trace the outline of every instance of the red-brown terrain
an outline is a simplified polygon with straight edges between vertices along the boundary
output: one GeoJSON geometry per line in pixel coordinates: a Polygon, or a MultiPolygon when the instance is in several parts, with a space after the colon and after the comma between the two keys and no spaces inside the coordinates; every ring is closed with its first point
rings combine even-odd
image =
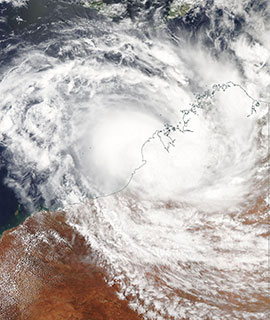
{"type": "Polygon", "coordinates": [[[91,250],[83,238],[65,222],[65,214],[61,212],[56,213],[42,212],[30,217],[18,227],[5,232],[0,242],[0,320],[7,320],[25,319],[34,320],[72,320],[133,320],[142,318],[128,307],[128,303],[119,299],[116,294],[117,288],[108,286],[104,280],[104,273],[94,264],[91,250]]]}

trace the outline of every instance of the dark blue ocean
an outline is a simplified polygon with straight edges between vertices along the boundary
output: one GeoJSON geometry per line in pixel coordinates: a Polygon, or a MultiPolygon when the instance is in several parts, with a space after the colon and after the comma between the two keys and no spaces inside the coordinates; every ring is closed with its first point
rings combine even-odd
{"type": "MultiPolygon", "coordinates": [[[[57,24],[60,29],[77,19],[82,19],[92,21],[97,19],[101,20],[105,18],[99,12],[99,2],[94,0],[95,5],[91,7],[82,6],[80,1],[61,1],[39,0],[30,0],[22,6],[17,6],[15,2],[6,2],[4,1],[0,3],[0,81],[2,76],[2,71],[13,64],[20,52],[25,48],[39,45],[52,37],[56,37],[55,29],[57,24]]],[[[24,175],[24,179],[30,180],[31,189],[28,191],[33,203],[30,205],[23,200],[9,180],[13,180],[20,184],[20,180],[13,171],[12,174],[8,168],[9,161],[12,156],[7,150],[8,141],[1,143],[0,158],[0,233],[9,228],[16,226],[28,216],[34,210],[39,210],[46,207],[44,200],[35,186],[40,178],[28,172],[24,175]]],[[[122,20],[128,18],[135,21],[140,17],[151,25],[154,21],[154,16],[157,10],[161,11],[164,17],[168,14],[171,1],[148,1],[143,4],[139,1],[106,0],[102,2],[107,5],[111,4],[126,3],[126,8],[125,12],[112,18],[112,23],[117,23],[122,20]]],[[[196,32],[200,29],[209,27],[209,19],[205,13],[207,7],[203,8],[196,8],[196,16],[192,10],[186,15],[185,19],[181,16],[174,19],[168,20],[167,24],[170,31],[173,32],[178,29],[186,30],[191,38],[196,36],[196,32]]],[[[57,58],[59,51],[58,44],[51,46],[47,54],[57,58]]],[[[55,199],[50,199],[51,208],[55,208],[55,199]]],[[[72,55],[69,57],[67,52],[67,57],[61,57],[61,59],[73,59],[72,55]]],[[[241,28],[241,20],[237,24],[236,29],[241,28]]],[[[107,59],[116,59],[108,56],[107,59]]],[[[147,73],[152,73],[148,69],[147,73]]],[[[211,0],[208,5],[211,6],[211,0]]]]}

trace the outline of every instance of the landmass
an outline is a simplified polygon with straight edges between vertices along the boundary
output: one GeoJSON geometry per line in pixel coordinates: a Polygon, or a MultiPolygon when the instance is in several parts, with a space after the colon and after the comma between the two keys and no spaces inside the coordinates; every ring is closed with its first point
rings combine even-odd
{"type": "Polygon", "coordinates": [[[33,215],[17,227],[4,232],[0,242],[0,320],[26,319],[33,320],[61,319],[92,320],[128,320],[143,319],[128,307],[128,301],[120,300],[117,296],[117,286],[109,287],[104,279],[105,275],[104,271],[95,264],[93,252],[82,236],[65,222],[65,212],[48,212],[44,211],[33,215]]]}

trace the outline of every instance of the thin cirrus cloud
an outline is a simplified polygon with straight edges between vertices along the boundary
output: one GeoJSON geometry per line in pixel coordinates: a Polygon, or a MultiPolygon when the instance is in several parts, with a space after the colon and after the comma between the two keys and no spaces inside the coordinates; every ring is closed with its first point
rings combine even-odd
{"type": "MultiPolygon", "coordinates": [[[[232,315],[226,308],[231,303],[217,291],[221,286],[225,292],[236,293],[243,290],[242,303],[255,306],[254,296],[258,288],[258,279],[253,274],[264,272],[267,266],[265,240],[256,235],[264,231],[264,226],[243,224],[240,215],[261,196],[265,196],[266,168],[265,164],[267,135],[266,124],[269,52],[268,33],[265,10],[263,15],[256,14],[256,22],[243,9],[245,2],[230,1],[231,12],[244,15],[246,21],[241,32],[226,39],[227,49],[222,50],[219,41],[212,36],[212,45],[207,46],[205,41],[214,27],[214,10],[208,10],[210,30],[202,30],[192,41],[178,35],[178,41],[172,41],[166,28],[147,38],[142,30],[124,20],[115,25],[105,21],[97,21],[95,27],[83,20],[66,26],[56,32],[56,38],[19,50],[12,66],[4,66],[0,89],[0,117],[1,139],[6,148],[9,174],[6,182],[15,189],[25,204],[35,211],[35,199],[42,196],[49,207],[54,201],[55,207],[67,210],[69,222],[87,238],[108,272],[108,282],[120,284],[119,296],[131,296],[131,306],[149,319],[181,316],[195,319],[198,314],[203,318],[211,314],[212,319],[222,319],[232,315]],[[229,83],[238,84],[218,90],[212,96],[213,84],[229,83]],[[183,117],[183,112],[199,101],[201,107],[183,117]],[[64,38],[55,57],[50,51],[58,40],[64,38]],[[201,302],[188,300],[188,296],[199,295],[201,302]],[[258,100],[260,104],[251,115],[253,104],[258,100]],[[83,37],[76,37],[84,29],[83,37]],[[184,120],[189,121],[183,130],[184,120]],[[166,124],[171,129],[168,135],[166,124]]],[[[221,31],[234,29],[229,10],[223,6],[224,1],[215,1],[215,5],[225,11],[220,23],[221,31]]],[[[240,311],[236,307],[232,316],[247,318],[251,316],[250,310],[240,311]]],[[[260,320],[264,310],[258,310],[251,315],[260,320]]],[[[262,294],[266,293],[266,280],[259,283],[262,294]]]]}

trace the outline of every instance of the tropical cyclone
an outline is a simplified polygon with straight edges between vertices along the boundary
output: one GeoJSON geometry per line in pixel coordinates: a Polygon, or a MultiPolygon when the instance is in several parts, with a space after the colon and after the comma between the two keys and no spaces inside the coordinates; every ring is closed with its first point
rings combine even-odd
{"type": "Polygon", "coordinates": [[[201,94],[198,94],[194,102],[190,104],[190,108],[181,110],[182,115],[177,123],[173,125],[168,123],[164,124],[162,128],[157,130],[142,144],[141,149],[141,164],[132,171],[126,183],[119,189],[106,194],[101,195],[91,198],[93,199],[97,199],[111,196],[120,192],[126,189],[132,181],[138,170],[139,170],[147,164],[147,159],[145,159],[144,150],[148,144],[152,142],[152,140],[157,139],[160,141],[164,149],[169,152],[172,147],[175,147],[176,139],[172,137],[175,132],[178,131],[182,133],[189,132],[193,132],[189,128],[190,121],[194,115],[198,115],[200,110],[204,109],[209,99],[213,99],[217,92],[221,91],[225,92],[229,88],[233,87],[237,87],[243,91],[246,96],[250,99],[250,112],[247,117],[251,116],[256,113],[261,104],[267,105],[267,101],[259,101],[250,96],[250,95],[242,86],[231,81],[223,84],[214,84],[210,90],[208,90],[201,94]]]}
{"type": "Polygon", "coordinates": [[[137,320],[142,319],[127,306],[128,302],[119,299],[115,294],[116,288],[109,287],[104,280],[104,272],[96,266],[90,247],[86,243],[83,237],[65,223],[65,212],[47,212],[43,211],[27,219],[23,224],[16,228],[5,232],[0,242],[0,320],[23,320],[72,319],[83,320],[87,319],[104,320],[137,320]]]}
{"type": "MultiPolygon", "coordinates": [[[[267,237],[269,233],[268,205],[269,201],[269,119],[267,102],[257,106],[258,101],[269,102],[269,59],[270,55],[269,2],[227,0],[201,1],[208,6],[183,5],[181,1],[174,1],[169,11],[164,1],[88,1],[88,8],[70,4],[80,0],[55,1],[41,1],[43,16],[27,20],[33,0],[29,2],[29,9],[20,9],[20,16],[12,16],[16,33],[4,33],[0,54],[0,70],[2,77],[0,84],[0,133],[8,173],[6,184],[15,191],[22,203],[33,213],[42,206],[65,211],[67,220],[92,248],[85,256],[66,234],[54,229],[59,223],[50,223],[44,232],[41,214],[4,236],[2,244],[19,232],[25,249],[23,259],[16,258],[14,246],[21,241],[14,242],[3,258],[4,305],[24,310],[33,297],[44,292],[45,299],[54,299],[54,291],[42,291],[44,268],[49,265],[51,280],[68,279],[65,283],[71,284],[77,272],[68,275],[64,265],[69,256],[73,271],[81,256],[103,268],[108,282],[130,306],[148,320],[181,319],[198,320],[267,319],[269,297],[267,237]],[[108,2],[117,2],[115,9],[128,5],[118,16],[107,14],[108,2]],[[29,260],[34,271],[21,277],[20,268],[29,260]],[[216,95],[211,95],[213,83],[231,83],[230,89],[223,85],[216,86],[216,95]],[[41,248],[45,258],[38,260],[41,253],[32,250],[34,245],[41,248]],[[31,231],[29,222],[37,221],[35,236],[31,231]],[[63,249],[52,256],[54,244],[63,249]],[[17,282],[27,295],[18,295],[17,282]],[[14,268],[6,268],[10,259],[14,261],[14,268]],[[28,252],[34,252],[35,259],[30,260],[28,252]],[[60,259],[61,267],[54,261],[60,259]],[[208,87],[210,94],[203,94],[208,87]]],[[[0,20],[3,26],[10,22],[9,18],[0,20]]],[[[51,282],[46,280],[46,287],[51,288],[51,282]]],[[[43,312],[45,307],[34,305],[43,312]]],[[[45,212],[44,219],[52,221],[45,212]]]]}

